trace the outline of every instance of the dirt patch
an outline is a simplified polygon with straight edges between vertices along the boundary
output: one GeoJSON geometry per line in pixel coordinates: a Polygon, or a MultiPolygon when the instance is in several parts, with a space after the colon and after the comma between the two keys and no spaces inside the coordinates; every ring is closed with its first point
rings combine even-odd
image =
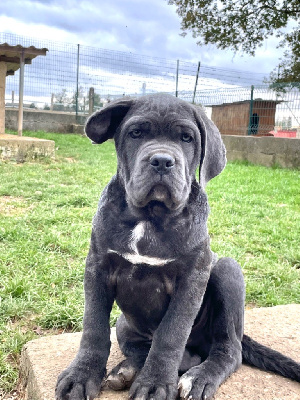
{"type": "Polygon", "coordinates": [[[70,163],[77,163],[77,160],[71,157],[66,157],[65,160],[70,163]]]}
{"type": "Polygon", "coordinates": [[[0,214],[5,215],[3,216],[21,215],[30,210],[33,208],[33,204],[28,206],[27,202],[23,197],[5,196],[0,196],[0,214]]]}

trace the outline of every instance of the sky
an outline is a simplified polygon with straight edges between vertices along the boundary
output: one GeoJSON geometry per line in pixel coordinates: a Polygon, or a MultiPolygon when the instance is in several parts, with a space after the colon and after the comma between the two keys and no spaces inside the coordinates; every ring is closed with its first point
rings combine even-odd
{"type": "Polygon", "coordinates": [[[265,74],[267,76],[273,70],[282,54],[282,50],[275,49],[279,39],[271,38],[265,41],[262,47],[257,50],[255,57],[241,54],[228,50],[219,50],[213,45],[200,47],[196,44],[197,40],[189,34],[185,37],[180,36],[180,18],[177,14],[175,6],[169,5],[167,0],[87,0],[83,1],[67,0],[7,0],[0,0],[0,32],[12,33],[36,38],[80,44],[113,50],[124,51],[144,55],[195,62],[201,61],[204,65],[265,74]]]}

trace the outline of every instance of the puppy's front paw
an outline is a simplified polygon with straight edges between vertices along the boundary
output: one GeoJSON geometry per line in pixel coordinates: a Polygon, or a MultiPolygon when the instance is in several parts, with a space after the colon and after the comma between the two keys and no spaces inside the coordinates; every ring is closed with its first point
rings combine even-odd
{"type": "Polygon", "coordinates": [[[81,363],[73,363],[59,375],[56,387],[55,394],[57,400],[92,400],[100,394],[102,380],[106,372],[105,368],[101,368],[81,363]]]}

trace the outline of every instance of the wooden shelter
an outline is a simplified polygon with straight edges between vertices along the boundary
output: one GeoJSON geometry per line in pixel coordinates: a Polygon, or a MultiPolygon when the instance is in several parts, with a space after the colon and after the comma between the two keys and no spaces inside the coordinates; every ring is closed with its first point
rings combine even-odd
{"type": "Polygon", "coordinates": [[[211,119],[217,126],[222,135],[267,135],[274,129],[275,121],[276,106],[281,101],[272,100],[255,99],[253,100],[240,101],[231,103],[226,103],[219,105],[212,105],[212,112],[211,119]]]}
{"type": "Polygon", "coordinates": [[[5,134],[5,86],[6,76],[15,74],[13,73],[20,68],[19,95],[19,105],[18,128],[18,135],[22,137],[23,115],[23,100],[24,78],[24,64],[30,64],[34,58],[40,55],[45,56],[48,49],[45,48],[39,49],[32,46],[28,47],[24,47],[20,45],[12,46],[6,43],[0,45],[0,134],[5,134]]]}

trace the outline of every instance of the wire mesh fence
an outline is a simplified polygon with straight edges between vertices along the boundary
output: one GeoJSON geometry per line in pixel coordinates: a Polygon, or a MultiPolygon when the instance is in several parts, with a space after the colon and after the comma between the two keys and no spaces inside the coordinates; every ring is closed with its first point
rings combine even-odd
{"type": "MultiPolygon", "coordinates": [[[[7,33],[0,33],[0,43],[7,43],[11,45],[34,46],[38,48],[49,48],[46,57],[38,57],[29,65],[25,65],[24,98],[25,107],[54,111],[61,111],[79,114],[88,114],[114,99],[127,95],[136,96],[158,92],[171,93],[181,98],[204,106],[208,114],[218,126],[222,133],[241,134],[266,134],[286,130],[296,131],[300,124],[300,92],[296,87],[278,91],[263,84],[264,74],[254,73],[207,66],[200,63],[192,63],[179,60],[172,60],[86,46],[30,38],[7,33]]],[[[19,71],[13,76],[7,76],[5,99],[6,107],[17,107],[19,92],[19,71]]]]}
{"type": "MultiPolygon", "coordinates": [[[[40,108],[51,105],[51,99],[56,103],[62,102],[62,108],[70,109],[74,108],[75,96],[78,96],[79,111],[85,110],[86,106],[89,88],[93,86],[96,99],[96,105],[123,95],[139,95],[156,92],[165,92],[172,93],[186,91],[194,91],[196,78],[198,71],[198,64],[188,62],[141,55],[86,46],[35,39],[7,33],[0,33],[0,43],[7,43],[11,45],[34,46],[38,48],[49,48],[46,58],[37,58],[30,66],[26,66],[25,75],[25,101],[40,108]]],[[[198,80],[198,91],[217,87],[246,86],[262,82],[264,75],[232,70],[201,65],[198,80]]],[[[7,102],[11,102],[11,93],[14,92],[16,103],[18,99],[18,72],[13,76],[7,78],[7,87],[6,94],[7,102]]]]}

